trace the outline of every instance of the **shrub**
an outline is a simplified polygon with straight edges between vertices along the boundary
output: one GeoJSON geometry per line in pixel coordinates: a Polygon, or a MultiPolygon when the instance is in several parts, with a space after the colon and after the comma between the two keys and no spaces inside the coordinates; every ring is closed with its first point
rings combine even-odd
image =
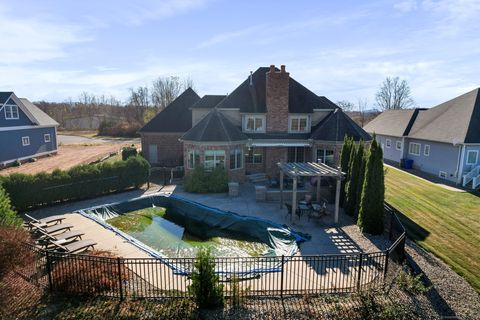
{"type": "Polygon", "coordinates": [[[29,233],[23,228],[16,226],[10,226],[0,225],[0,282],[11,271],[21,266],[25,266],[32,262],[34,258],[33,252],[30,249],[26,243],[30,243],[31,239],[29,233]]]}
{"type": "Polygon", "coordinates": [[[0,224],[3,225],[20,225],[21,223],[21,219],[17,217],[16,213],[13,209],[10,199],[3,187],[0,184],[0,224]]]}
{"type": "Polygon", "coordinates": [[[238,277],[239,276],[234,275],[231,282],[231,304],[235,307],[239,307],[243,305],[246,301],[248,297],[248,295],[250,291],[250,286],[244,287],[243,288],[238,277]]]}
{"type": "Polygon", "coordinates": [[[384,194],[385,190],[384,183],[383,155],[382,150],[376,141],[374,136],[368,155],[366,166],[361,198],[360,207],[357,224],[363,232],[374,234],[381,234],[384,228],[384,224],[383,220],[384,216],[384,194]]]}
{"type": "Polygon", "coordinates": [[[346,195],[346,191],[345,190],[347,182],[348,184],[349,178],[350,160],[353,147],[354,147],[353,139],[349,138],[345,135],[342,147],[340,156],[340,160],[341,170],[346,173],[346,176],[344,180],[342,180],[341,187],[340,200],[340,204],[343,208],[344,207],[346,195]]]}
{"type": "Polygon", "coordinates": [[[122,160],[126,160],[130,157],[134,157],[138,155],[138,153],[137,149],[133,146],[131,147],[126,147],[122,148],[122,160]]]}
{"type": "Polygon", "coordinates": [[[193,295],[194,300],[199,308],[204,309],[212,309],[224,306],[223,285],[219,283],[219,277],[215,272],[215,264],[214,259],[209,250],[206,250],[200,250],[197,255],[194,265],[194,269],[191,276],[192,283],[188,288],[189,292],[193,295]]]}
{"type": "Polygon", "coordinates": [[[205,171],[203,167],[198,166],[186,176],[184,180],[184,185],[185,191],[195,193],[213,193],[228,192],[228,177],[227,173],[225,169],[220,167],[215,168],[213,171],[205,171]]]}
{"type": "Polygon", "coordinates": [[[91,295],[109,292],[118,292],[120,288],[120,284],[119,280],[121,277],[122,281],[129,281],[129,273],[127,268],[124,264],[120,264],[120,269],[114,255],[108,251],[94,251],[88,254],[90,257],[78,255],[66,256],[55,262],[51,274],[55,291],[66,295],[91,295]],[[99,258],[90,258],[94,256],[99,258]]]}
{"type": "Polygon", "coordinates": [[[140,124],[135,122],[131,123],[127,122],[118,122],[116,123],[108,121],[101,121],[98,131],[98,135],[106,136],[127,137],[134,137],[138,136],[137,131],[143,126],[140,124]]]}
{"type": "Polygon", "coordinates": [[[358,209],[357,205],[361,196],[361,191],[362,189],[358,186],[363,184],[363,175],[361,172],[363,171],[362,167],[364,166],[364,150],[363,141],[357,146],[353,146],[351,154],[350,167],[349,171],[350,173],[350,178],[346,185],[346,202],[344,207],[347,214],[354,216],[358,215],[358,209]]]}
{"type": "Polygon", "coordinates": [[[423,294],[429,291],[431,287],[424,284],[422,280],[423,274],[421,273],[415,276],[414,276],[409,272],[402,270],[397,277],[396,281],[399,287],[404,291],[412,295],[416,295],[423,294]]]}
{"type": "Polygon", "coordinates": [[[23,210],[33,207],[52,204],[59,202],[70,200],[82,199],[122,190],[132,187],[139,187],[148,181],[150,167],[147,161],[139,156],[129,158],[125,161],[119,161],[112,163],[106,162],[93,165],[82,165],[74,167],[66,171],[60,170],[56,170],[51,173],[41,173],[33,175],[15,173],[5,177],[0,178],[3,186],[10,196],[13,206],[18,210],[23,210]]]}

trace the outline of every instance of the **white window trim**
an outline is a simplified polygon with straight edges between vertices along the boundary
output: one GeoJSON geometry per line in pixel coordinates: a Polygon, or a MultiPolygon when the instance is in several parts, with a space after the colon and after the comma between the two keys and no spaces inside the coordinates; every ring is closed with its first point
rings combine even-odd
{"type": "Polygon", "coordinates": [[[475,165],[478,161],[478,151],[476,150],[469,150],[467,151],[466,164],[469,165],[475,165]],[[474,153],[476,154],[475,158],[475,162],[469,162],[469,155],[470,153],[474,153]]]}
{"type": "MultiPolygon", "coordinates": [[[[19,118],[19,109],[17,105],[11,104],[5,104],[3,110],[4,108],[4,115],[6,120],[18,120],[19,118]],[[16,117],[7,117],[7,107],[11,107],[9,108],[15,107],[16,109],[16,117]]],[[[12,113],[13,113],[11,108],[10,111],[12,113]]]]}
{"type": "Polygon", "coordinates": [[[429,156],[430,154],[430,145],[426,144],[424,146],[424,156],[429,156]],[[428,153],[427,151],[428,149],[428,153]]]}
{"type": "MultiPolygon", "coordinates": [[[[244,151],[240,148],[239,148],[231,150],[232,151],[234,151],[235,167],[232,169],[230,168],[231,164],[232,163],[229,163],[229,170],[235,170],[242,169],[244,160],[243,157],[244,157],[243,152],[244,151]],[[238,153],[240,153],[240,166],[238,166],[237,159],[238,161],[237,154],[238,153]]],[[[230,153],[229,156],[229,162],[231,159],[231,157],[232,153],[230,153]]]]}
{"type": "Polygon", "coordinates": [[[222,156],[216,153],[222,153],[224,162],[223,161],[223,166],[226,170],[226,159],[227,155],[225,151],[226,150],[205,150],[204,159],[204,169],[205,167],[208,171],[210,168],[207,168],[205,164],[207,160],[206,161],[207,153],[208,153],[212,152],[213,156],[213,164],[214,164],[213,168],[211,168],[213,170],[216,168],[216,165],[215,165],[218,160],[217,161],[217,156],[222,156]]]}
{"type": "Polygon", "coordinates": [[[386,139],[385,144],[387,148],[391,148],[391,139],[386,139]]]}
{"type": "Polygon", "coordinates": [[[247,114],[243,116],[243,132],[261,133],[265,133],[266,131],[266,116],[261,114],[247,114]],[[262,121],[262,125],[261,129],[257,130],[251,130],[247,129],[247,123],[249,118],[251,118],[255,119],[260,118],[262,121]]]}
{"type": "Polygon", "coordinates": [[[420,143],[410,142],[409,144],[409,148],[408,153],[412,155],[419,156],[420,156],[421,152],[421,145],[420,143]],[[412,145],[418,145],[419,147],[418,151],[420,152],[416,153],[411,152],[411,149],[412,145]]]}
{"type": "Polygon", "coordinates": [[[195,168],[197,164],[195,162],[195,157],[198,153],[199,155],[199,151],[195,150],[196,149],[192,149],[188,151],[187,156],[187,165],[188,169],[193,169],[195,168]],[[193,157],[192,166],[188,165],[190,164],[190,157],[193,153],[193,157]]]}
{"type": "Polygon", "coordinates": [[[401,150],[402,148],[402,141],[396,141],[396,150],[401,150]],[[400,147],[399,145],[400,143],[400,147]]]}
{"type": "Polygon", "coordinates": [[[22,142],[22,146],[29,146],[30,144],[30,137],[28,136],[24,136],[21,138],[22,142]],[[27,141],[27,143],[24,142],[27,141]]]}
{"type": "Polygon", "coordinates": [[[310,117],[309,115],[289,115],[288,123],[289,129],[288,127],[289,133],[306,133],[310,132],[311,128],[310,117]],[[292,120],[295,119],[306,119],[306,126],[304,131],[298,130],[292,130],[292,120]]]}
{"type": "Polygon", "coordinates": [[[49,134],[44,134],[44,142],[46,143],[51,142],[51,135],[49,134]]]}

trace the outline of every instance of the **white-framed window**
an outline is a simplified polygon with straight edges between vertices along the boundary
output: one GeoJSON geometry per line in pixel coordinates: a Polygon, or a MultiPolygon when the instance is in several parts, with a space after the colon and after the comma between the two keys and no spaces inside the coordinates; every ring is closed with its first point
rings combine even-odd
{"type": "Polygon", "coordinates": [[[23,137],[22,138],[22,146],[29,146],[30,144],[30,140],[29,136],[25,136],[23,137]]]}
{"type": "Polygon", "coordinates": [[[287,162],[305,162],[305,148],[303,147],[289,147],[287,150],[287,162]]]}
{"type": "Polygon", "coordinates": [[[18,106],[14,105],[5,105],[4,107],[5,119],[10,120],[12,120],[19,119],[19,115],[18,106]]]}
{"type": "Polygon", "coordinates": [[[446,179],[447,177],[447,172],[443,171],[439,171],[439,177],[442,178],[446,179]]]}
{"type": "Polygon", "coordinates": [[[189,150],[187,154],[188,158],[187,161],[187,165],[189,169],[193,169],[196,166],[200,164],[200,155],[198,150],[189,150]]]}
{"type": "Polygon", "coordinates": [[[242,163],[243,156],[242,155],[242,149],[233,149],[231,150],[230,151],[230,165],[229,165],[231,170],[235,169],[239,169],[242,168],[243,164],[242,163]]]}
{"type": "Polygon", "coordinates": [[[317,149],[317,162],[326,164],[330,166],[334,166],[335,163],[334,158],[334,152],[333,150],[323,149],[317,149]]]}
{"type": "Polygon", "coordinates": [[[424,156],[429,156],[430,154],[430,145],[425,144],[424,147],[424,156]]]}
{"type": "Polygon", "coordinates": [[[218,167],[225,167],[225,151],[223,150],[206,150],[205,153],[204,168],[207,170],[211,170],[218,167]]]}
{"type": "Polygon", "coordinates": [[[396,141],[396,150],[401,150],[402,148],[402,141],[396,141]]]}
{"type": "Polygon", "coordinates": [[[391,139],[386,139],[386,146],[387,148],[391,148],[391,139]]]}
{"type": "Polygon", "coordinates": [[[244,131],[247,132],[265,132],[265,116],[263,115],[245,115],[244,118],[244,131]]]}
{"type": "Polygon", "coordinates": [[[478,151],[476,150],[469,150],[467,153],[467,160],[466,164],[469,165],[475,165],[477,163],[478,157],[478,151]]]}
{"type": "Polygon", "coordinates": [[[245,163],[250,164],[261,164],[263,161],[263,153],[261,150],[261,149],[250,148],[246,154],[245,155],[245,163]]]}
{"type": "Polygon", "coordinates": [[[46,142],[46,143],[51,141],[51,137],[50,134],[44,134],[44,142],[46,142]]]}
{"type": "Polygon", "coordinates": [[[409,154],[418,156],[420,155],[421,145],[422,144],[411,142],[409,144],[409,154]]]}
{"type": "Polygon", "coordinates": [[[309,132],[310,130],[309,121],[309,117],[307,116],[290,116],[289,123],[289,132],[296,133],[300,133],[309,132]]]}

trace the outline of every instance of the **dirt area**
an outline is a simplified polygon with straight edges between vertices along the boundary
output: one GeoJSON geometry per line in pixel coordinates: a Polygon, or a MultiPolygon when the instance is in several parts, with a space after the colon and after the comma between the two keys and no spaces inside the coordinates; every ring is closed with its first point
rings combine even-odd
{"type": "Polygon", "coordinates": [[[57,168],[62,169],[68,169],[77,165],[89,163],[101,158],[111,153],[119,151],[123,145],[119,144],[100,144],[98,145],[64,145],[58,147],[58,154],[53,156],[41,158],[35,162],[25,163],[19,167],[11,167],[1,170],[0,171],[0,175],[7,175],[13,173],[20,173],[35,174],[41,172],[50,172],[57,168]]]}

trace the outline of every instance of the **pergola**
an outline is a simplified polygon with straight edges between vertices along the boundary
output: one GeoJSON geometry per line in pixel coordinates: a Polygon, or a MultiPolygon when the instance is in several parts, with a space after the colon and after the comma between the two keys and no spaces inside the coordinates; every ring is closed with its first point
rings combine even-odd
{"type": "Polygon", "coordinates": [[[320,187],[321,177],[333,177],[337,180],[336,184],[335,207],[334,219],[335,223],[338,223],[339,217],[339,207],[341,183],[344,174],[340,169],[336,169],[322,163],[307,162],[309,163],[292,162],[284,163],[281,162],[277,164],[280,169],[280,205],[282,208],[284,203],[283,198],[283,179],[285,174],[293,179],[292,200],[292,218],[297,208],[297,183],[298,177],[306,176],[307,177],[317,177],[316,197],[318,202],[320,198],[320,187]]]}

